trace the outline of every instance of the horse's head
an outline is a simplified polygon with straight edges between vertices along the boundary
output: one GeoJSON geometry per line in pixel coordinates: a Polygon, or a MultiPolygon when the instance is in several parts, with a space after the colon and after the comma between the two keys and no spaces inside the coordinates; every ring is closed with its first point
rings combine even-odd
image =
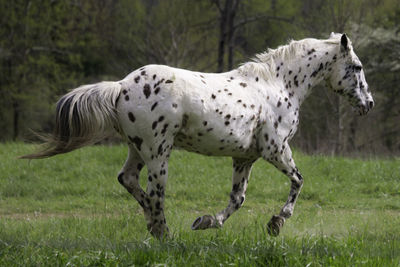
{"type": "Polygon", "coordinates": [[[332,68],[332,72],[328,80],[328,83],[335,92],[345,97],[353,107],[357,109],[360,115],[365,115],[374,106],[374,102],[366,81],[362,65],[358,57],[354,52],[350,41],[345,34],[341,35],[338,51],[333,60],[332,68]]]}

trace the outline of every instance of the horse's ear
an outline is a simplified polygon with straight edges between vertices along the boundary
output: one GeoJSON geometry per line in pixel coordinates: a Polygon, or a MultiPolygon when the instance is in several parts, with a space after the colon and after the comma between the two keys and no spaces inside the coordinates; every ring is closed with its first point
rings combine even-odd
{"type": "Polygon", "coordinates": [[[346,34],[342,34],[340,42],[341,44],[341,51],[348,51],[349,49],[349,42],[347,37],[346,34]]]}

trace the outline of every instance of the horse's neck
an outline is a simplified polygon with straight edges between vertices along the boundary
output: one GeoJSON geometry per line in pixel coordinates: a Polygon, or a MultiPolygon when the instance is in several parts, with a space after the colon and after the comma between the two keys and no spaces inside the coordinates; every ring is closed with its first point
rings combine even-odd
{"type": "Polygon", "coordinates": [[[300,105],[309,94],[313,88],[327,78],[331,70],[331,66],[336,57],[335,54],[335,47],[321,44],[315,46],[311,46],[305,49],[298,57],[287,62],[281,62],[277,61],[277,72],[290,98],[294,98],[298,100],[298,105],[300,105]]]}

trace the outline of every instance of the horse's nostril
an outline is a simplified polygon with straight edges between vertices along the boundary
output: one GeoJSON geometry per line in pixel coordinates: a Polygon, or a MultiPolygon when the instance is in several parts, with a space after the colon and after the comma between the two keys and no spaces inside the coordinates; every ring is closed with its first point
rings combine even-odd
{"type": "Polygon", "coordinates": [[[368,101],[368,105],[370,109],[372,109],[374,105],[374,101],[368,101]]]}

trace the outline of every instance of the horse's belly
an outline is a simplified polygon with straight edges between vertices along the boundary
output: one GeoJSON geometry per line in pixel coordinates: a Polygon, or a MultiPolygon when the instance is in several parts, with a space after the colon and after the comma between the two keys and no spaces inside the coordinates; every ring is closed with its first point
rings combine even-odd
{"type": "Polygon", "coordinates": [[[174,148],[183,149],[188,151],[210,156],[225,156],[246,158],[252,156],[256,154],[256,150],[254,146],[249,146],[246,148],[238,142],[236,143],[228,143],[228,141],[224,142],[220,140],[210,140],[202,141],[196,138],[191,138],[187,136],[178,135],[175,140],[174,144],[174,148]]]}
{"type": "Polygon", "coordinates": [[[190,123],[181,129],[175,137],[174,144],[175,147],[206,155],[221,156],[244,157],[248,157],[256,155],[257,151],[256,146],[256,140],[251,125],[245,125],[232,123],[231,127],[226,126],[224,121],[212,122],[205,120],[198,123],[190,123]]]}

